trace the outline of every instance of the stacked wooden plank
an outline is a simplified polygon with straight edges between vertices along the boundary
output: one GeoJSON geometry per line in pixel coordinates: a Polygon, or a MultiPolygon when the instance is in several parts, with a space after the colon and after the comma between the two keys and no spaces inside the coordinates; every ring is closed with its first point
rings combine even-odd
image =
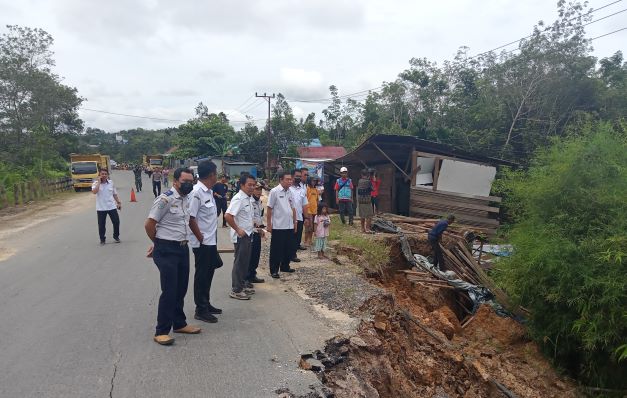
{"type": "Polygon", "coordinates": [[[441,191],[434,191],[430,188],[420,187],[412,187],[410,191],[410,212],[412,216],[428,218],[441,217],[451,214],[455,215],[458,223],[479,229],[484,232],[490,235],[494,235],[499,225],[497,217],[499,213],[498,203],[501,203],[501,198],[492,196],[485,197],[465,194],[441,191]]]}

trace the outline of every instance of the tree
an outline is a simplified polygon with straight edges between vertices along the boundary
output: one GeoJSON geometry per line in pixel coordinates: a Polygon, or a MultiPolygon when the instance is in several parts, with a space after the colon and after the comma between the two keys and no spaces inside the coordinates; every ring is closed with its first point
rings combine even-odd
{"type": "Polygon", "coordinates": [[[235,152],[239,141],[238,137],[225,114],[221,112],[217,114],[213,113],[208,113],[207,109],[201,102],[196,108],[196,118],[190,120],[186,123],[178,127],[178,133],[175,139],[178,148],[175,153],[177,157],[184,158],[189,158],[203,156],[226,156],[235,152]]]}
{"type": "Polygon", "coordinates": [[[0,36],[0,161],[16,166],[31,168],[37,163],[39,173],[48,168],[59,169],[65,168],[62,156],[66,156],[77,143],[76,134],[82,130],[83,125],[76,112],[83,100],[78,95],[76,89],[62,84],[60,78],[51,71],[54,63],[52,48],[53,38],[44,30],[8,25],[7,32],[0,36]]]}
{"type": "Polygon", "coordinates": [[[531,334],[547,354],[581,381],[601,387],[627,388],[627,363],[618,363],[615,353],[626,341],[627,329],[627,234],[627,124],[588,123],[568,139],[557,140],[549,149],[541,151],[527,172],[509,173],[503,183],[509,189],[508,201],[518,208],[510,237],[515,250],[510,258],[499,263],[497,276],[512,296],[531,311],[529,323],[531,334]]]}

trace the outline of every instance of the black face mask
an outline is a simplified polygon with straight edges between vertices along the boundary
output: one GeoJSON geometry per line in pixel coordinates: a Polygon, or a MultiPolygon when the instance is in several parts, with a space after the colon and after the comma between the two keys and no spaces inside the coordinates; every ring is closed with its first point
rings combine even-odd
{"type": "Polygon", "coordinates": [[[301,183],[301,178],[297,177],[293,179],[295,180],[294,181],[295,185],[297,185],[301,183]]]}
{"type": "Polygon", "coordinates": [[[190,193],[193,189],[193,183],[191,182],[184,182],[180,184],[179,189],[179,190],[182,195],[186,195],[190,193]]]}

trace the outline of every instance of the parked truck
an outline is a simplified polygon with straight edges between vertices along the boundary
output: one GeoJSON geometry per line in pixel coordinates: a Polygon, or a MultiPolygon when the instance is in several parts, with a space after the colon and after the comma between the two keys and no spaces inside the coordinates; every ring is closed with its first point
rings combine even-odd
{"type": "Polygon", "coordinates": [[[148,168],[153,169],[157,167],[163,168],[164,159],[164,155],[143,155],[143,163],[144,167],[148,168]]]}
{"type": "Polygon", "coordinates": [[[70,169],[73,186],[76,192],[86,188],[90,190],[93,181],[97,179],[100,169],[109,169],[110,163],[110,157],[106,155],[97,154],[70,154],[70,160],[71,164],[70,169]]]}

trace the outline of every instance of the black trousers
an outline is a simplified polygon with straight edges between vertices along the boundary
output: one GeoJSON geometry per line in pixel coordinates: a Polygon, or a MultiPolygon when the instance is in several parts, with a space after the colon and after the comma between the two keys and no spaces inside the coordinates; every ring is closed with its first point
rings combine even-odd
{"type": "Polygon", "coordinates": [[[155,197],[155,198],[161,194],[161,181],[153,181],[153,193],[155,197]]]}
{"type": "Polygon", "coordinates": [[[284,271],[289,269],[293,251],[293,242],[295,233],[293,229],[273,229],[272,232],[270,247],[270,256],[269,260],[270,270],[271,273],[278,273],[279,270],[284,271]]]}
{"type": "Polygon", "coordinates": [[[183,328],[187,325],[184,310],[184,299],[187,292],[190,268],[189,263],[189,251],[187,245],[181,245],[177,243],[170,243],[156,240],[154,245],[153,260],[159,270],[160,274],[161,295],[159,299],[156,331],[155,335],[168,334],[172,328],[177,329],[183,328]]]}
{"type": "Polygon", "coordinates": [[[196,314],[204,314],[209,310],[210,300],[210,291],[216,267],[217,267],[217,246],[213,245],[201,245],[197,248],[192,248],[195,260],[194,289],[194,300],[196,307],[196,314]]]}
{"type": "Polygon", "coordinates": [[[120,221],[117,209],[105,211],[97,211],[99,233],[100,241],[103,242],[106,240],[106,218],[108,214],[114,227],[113,237],[115,239],[119,239],[119,231],[120,221]]]}
{"type": "Polygon", "coordinates": [[[250,261],[249,266],[248,273],[245,279],[249,281],[253,280],[257,274],[256,270],[257,270],[259,264],[261,251],[261,235],[257,233],[253,233],[251,236],[251,246],[250,261]]]}
{"type": "Polygon", "coordinates": [[[224,215],[226,213],[227,207],[227,203],[226,199],[216,199],[217,215],[218,219],[219,218],[221,213],[223,214],[223,226],[227,225],[224,215]]]}
{"type": "Polygon", "coordinates": [[[293,234],[292,251],[292,259],[297,258],[297,255],[298,249],[301,244],[302,240],[303,228],[304,222],[302,221],[297,221],[297,230],[295,234],[293,234]]]}
{"type": "Polygon", "coordinates": [[[434,239],[429,239],[429,241],[432,247],[433,257],[433,265],[437,267],[439,267],[439,269],[443,271],[445,270],[442,250],[439,242],[437,239],[433,240],[434,239]]]}
{"type": "Polygon", "coordinates": [[[138,180],[138,178],[135,178],[135,187],[137,192],[140,192],[142,188],[142,183],[141,176],[138,180]]]}
{"type": "Polygon", "coordinates": [[[238,237],[237,241],[234,245],[235,252],[234,255],[234,260],[232,272],[232,291],[238,293],[242,291],[245,287],[245,281],[248,273],[250,261],[250,257],[252,245],[251,236],[245,235],[242,237],[238,237]]]}

